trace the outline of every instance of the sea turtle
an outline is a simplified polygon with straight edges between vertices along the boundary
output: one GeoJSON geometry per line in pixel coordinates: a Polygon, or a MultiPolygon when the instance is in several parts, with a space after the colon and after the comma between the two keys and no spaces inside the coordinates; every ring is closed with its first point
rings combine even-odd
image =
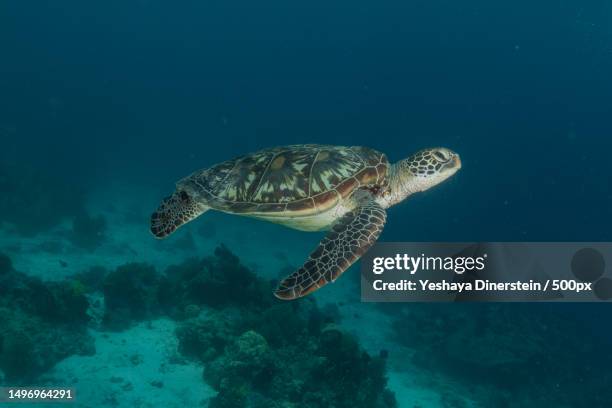
{"type": "Polygon", "coordinates": [[[402,201],[414,193],[429,189],[454,175],[461,167],[459,155],[446,148],[423,149],[410,157],[391,165],[385,154],[366,147],[350,147],[308,144],[270,148],[236,158],[193,173],[176,184],[176,191],[164,200],[151,217],[151,231],[156,238],[165,238],[181,226],[211,209],[261,219],[303,231],[330,230],[302,267],[281,281],[274,294],[281,299],[295,299],[306,295],[335,280],[368,250],[377,241],[386,221],[386,209],[402,201]]]}

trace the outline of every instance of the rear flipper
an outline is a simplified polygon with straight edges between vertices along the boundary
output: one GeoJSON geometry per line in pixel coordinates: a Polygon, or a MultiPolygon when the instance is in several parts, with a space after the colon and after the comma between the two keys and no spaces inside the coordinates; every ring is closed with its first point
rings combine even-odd
{"type": "Polygon", "coordinates": [[[161,239],[166,237],[172,233],[181,226],[197,217],[209,209],[209,207],[199,203],[192,198],[184,191],[176,192],[171,196],[164,199],[156,211],[152,214],[150,232],[157,238],[161,239]]]}
{"type": "Polygon", "coordinates": [[[370,200],[345,215],[338,221],[301,268],[283,280],[275,291],[275,296],[286,301],[302,297],[335,280],[366,252],[376,241],[382,232],[386,219],[386,211],[374,201],[370,200]]]}

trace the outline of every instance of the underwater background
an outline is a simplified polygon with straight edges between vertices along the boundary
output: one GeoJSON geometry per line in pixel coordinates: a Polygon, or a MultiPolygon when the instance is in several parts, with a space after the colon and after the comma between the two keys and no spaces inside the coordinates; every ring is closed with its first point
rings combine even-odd
{"type": "Polygon", "coordinates": [[[386,153],[394,163],[425,147],[444,146],[460,153],[464,168],[448,182],[391,209],[381,241],[610,241],[612,237],[612,78],[612,3],[604,0],[510,1],[452,0],[303,2],[191,1],[24,2],[11,0],[0,2],[0,385],[75,387],[78,407],[360,407],[612,407],[610,304],[361,304],[357,265],[336,282],[297,302],[281,302],[271,295],[276,281],[301,265],[322,236],[211,211],[162,242],[148,232],[149,215],[174,188],[174,182],[193,171],[264,147],[301,143],[370,146],[386,153]]]}

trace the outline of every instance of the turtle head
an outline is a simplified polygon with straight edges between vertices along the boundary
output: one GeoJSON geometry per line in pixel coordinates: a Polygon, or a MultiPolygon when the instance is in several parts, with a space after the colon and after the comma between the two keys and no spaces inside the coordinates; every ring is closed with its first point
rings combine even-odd
{"type": "Polygon", "coordinates": [[[419,151],[408,158],[400,161],[394,165],[391,182],[392,194],[392,204],[397,203],[413,193],[424,191],[441,183],[455,174],[462,166],[460,158],[458,154],[446,148],[430,148],[419,151]]]}
{"type": "Polygon", "coordinates": [[[454,175],[462,166],[460,158],[458,154],[446,148],[428,148],[420,151],[399,163],[400,176],[408,188],[414,192],[424,191],[439,184],[454,175]]]}

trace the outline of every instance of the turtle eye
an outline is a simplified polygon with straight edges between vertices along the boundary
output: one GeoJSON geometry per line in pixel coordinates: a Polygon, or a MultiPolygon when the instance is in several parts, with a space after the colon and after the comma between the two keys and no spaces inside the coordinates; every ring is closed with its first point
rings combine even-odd
{"type": "Polygon", "coordinates": [[[447,153],[439,150],[434,152],[433,153],[434,156],[438,161],[443,162],[448,162],[450,159],[450,155],[447,153]]]}

